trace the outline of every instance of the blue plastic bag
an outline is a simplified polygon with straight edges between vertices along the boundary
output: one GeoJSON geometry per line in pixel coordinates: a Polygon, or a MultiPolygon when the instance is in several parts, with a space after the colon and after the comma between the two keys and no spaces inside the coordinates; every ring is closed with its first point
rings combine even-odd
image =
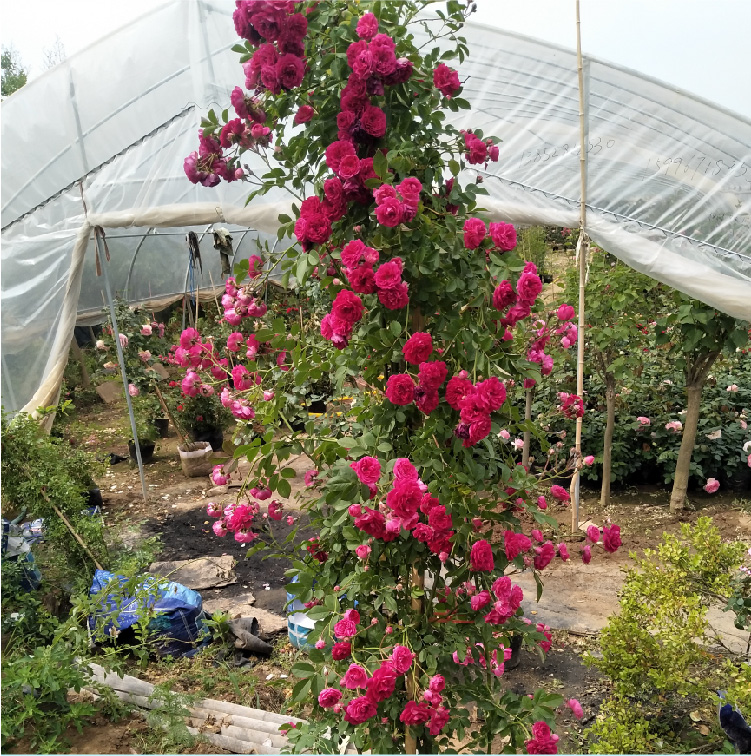
{"type": "Polygon", "coordinates": [[[126,577],[97,569],[89,594],[99,599],[99,608],[89,620],[92,631],[95,626],[97,617],[109,617],[104,629],[107,634],[127,629],[137,622],[148,608],[157,612],[148,625],[153,647],[160,656],[193,656],[198,649],[208,644],[210,637],[203,623],[202,599],[200,594],[178,583],[161,581],[153,577],[147,577],[137,587],[137,592],[148,591],[148,596],[118,597],[105,593],[105,588],[114,577],[122,586],[128,582],[126,577]]]}

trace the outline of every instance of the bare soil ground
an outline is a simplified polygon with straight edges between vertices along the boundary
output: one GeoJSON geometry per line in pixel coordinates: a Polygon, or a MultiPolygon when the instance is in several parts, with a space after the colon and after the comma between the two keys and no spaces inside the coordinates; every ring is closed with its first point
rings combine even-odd
{"type": "MultiPolygon", "coordinates": [[[[613,556],[597,550],[589,568],[580,568],[581,535],[570,538],[571,563],[556,559],[545,572],[546,592],[567,608],[569,620],[556,616],[549,605],[529,603],[527,610],[539,621],[548,622],[555,630],[553,648],[544,661],[525,651],[518,669],[507,672],[504,678],[512,690],[524,694],[542,686],[580,700],[586,713],[583,722],[577,722],[567,710],[559,715],[560,752],[581,752],[581,730],[593,719],[607,692],[607,684],[581,662],[581,652],[596,645],[596,633],[618,607],[618,592],[623,580],[622,569],[634,563],[628,552],[642,553],[645,548],[655,548],[664,532],[677,533],[683,523],[691,523],[701,516],[711,516],[725,538],[751,541],[751,497],[691,492],[691,508],[679,513],[668,512],[669,491],[647,486],[615,492],[611,504],[604,510],[599,504],[597,492],[584,490],[578,522],[617,523],[622,527],[623,548],[613,556]]],[[[236,490],[215,489],[208,479],[189,479],[182,476],[174,435],[160,440],[153,461],[144,466],[150,501],[144,503],[137,470],[124,461],[109,467],[98,482],[104,498],[104,521],[135,543],[146,537],[159,536],[161,546],[160,561],[229,554],[236,558],[237,583],[221,589],[201,591],[206,600],[218,595],[231,599],[249,591],[256,597],[255,606],[282,615],[286,599],[284,571],[289,567],[288,558],[264,560],[262,554],[244,560],[246,548],[230,538],[215,538],[205,507],[209,500],[227,503],[235,499],[236,490]]],[[[171,682],[176,690],[279,711],[284,710],[293,685],[288,673],[299,653],[281,637],[270,660],[253,659],[244,668],[235,668],[229,659],[218,659],[215,646],[193,659],[151,663],[146,670],[132,669],[131,673],[155,683],[171,682]]],[[[128,430],[122,404],[97,405],[79,413],[74,428],[81,443],[103,455],[113,452],[127,457],[128,430]]],[[[143,742],[141,719],[113,723],[98,720],[73,741],[73,753],[133,753],[143,742]]],[[[300,522],[297,544],[310,536],[305,514],[299,511],[299,496],[305,493],[302,478],[307,463],[299,460],[292,496],[284,505],[300,522]]],[[[559,534],[571,533],[571,509],[562,507],[549,510],[559,523],[559,534]]],[[[272,523],[278,541],[283,541],[291,528],[284,521],[272,523]]]]}

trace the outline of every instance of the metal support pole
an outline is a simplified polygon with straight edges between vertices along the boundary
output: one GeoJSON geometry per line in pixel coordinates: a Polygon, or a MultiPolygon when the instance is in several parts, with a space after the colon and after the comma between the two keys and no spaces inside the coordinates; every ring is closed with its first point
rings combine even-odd
{"type": "Polygon", "coordinates": [[[107,272],[107,260],[104,251],[104,244],[101,229],[95,226],[95,235],[104,285],[112,323],[113,334],[123,381],[124,391],[129,414],[141,484],[144,502],[148,504],[148,492],[145,480],[143,465],[131,397],[128,388],[128,382],[117,320],[107,272]]]}
{"type": "MultiPolygon", "coordinates": [[[[580,134],[580,176],[581,190],[580,213],[580,231],[577,246],[579,273],[577,362],[577,395],[583,399],[585,303],[584,299],[588,248],[588,239],[586,232],[587,169],[586,160],[586,132],[583,66],[581,42],[580,3],[576,0],[577,58],[580,134]]],[[[572,488],[571,530],[574,534],[578,529],[580,494],[580,482],[582,463],[582,450],[581,446],[583,418],[578,417],[576,422],[575,467],[572,488]]]]}

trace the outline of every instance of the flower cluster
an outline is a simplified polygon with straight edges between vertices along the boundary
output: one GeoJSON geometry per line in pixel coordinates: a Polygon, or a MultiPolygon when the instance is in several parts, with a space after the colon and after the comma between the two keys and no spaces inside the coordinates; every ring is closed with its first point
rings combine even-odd
{"type": "Polygon", "coordinates": [[[341,261],[345,268],[345,275],[354,292],[367,294],[377,292],[380,302],[389,309],[400,309],[407,305],[408,299],[408,285],[401,280],[403,265],[401,258],[396,257],[382,265],[376,270],[373,265],[379,261],[379,252],[373,248],[367,247],[361,240],[353,240],[343,247],[341,254],[341,261]]]}
{"type": "Polygon", "coordinates": [[[484,141],[478,137],[471,131],[461,129],[459,134],[463,134],[466,151],[465,157],[470,164],[487,164],[488,161],[493,162],[497,162],[499,157],[499,147],[490,139],[484,141]]]}
{"type": "MultiPolygon", "coordinates": [[[[235,540],[243,544],[250,543],[258,537],[258,533],[253,532],[252,527],[255,516],[259,514],[260,508],[259,503],[250,501],[246,504],[239,504],[235,502],[223,509],[218,503],[210,502],[207,507],[207,514],[212,518],[217,518],[212,527],[215,536],[225,537],[230,532],[234,533],[235,540]]],[[[218,486],[217,480],[222,480],[226,483],[229,479],[216,468],[212,474],[212,478],[218,486]]],[[[281,515],[272,519],[280,519],[281,515]]],[[[268,512],[271,514],[271,505],[268,512]]]]}
{"type": "Polygon", "coordinates": [[[538,721],[532,725],[532,738],[525,741],[525,746],[528,754],[557,754],[557,743],[559,736],[551,733],[550,727],[544,721],[538,721]]]}
{"type": "MultiPolygon", "coordinates": [[[[414,402],[420,411],[429,415],[439,404],[439,389],[446,379],[447,369],[445,362],[441,361],[424,361],[419,363],[417,385],[408,373],[393,374],[386,382],[386,397],[393,405],[406,406],[414,402]]],[[[414,353],[410,352],[414,358],[414,353]]]]}
{"type": "Polygon", "coordinates": [[[257,48],[252,57],[243,67],[246,77],[246,89],[264,88],[273,94],[298,87],[302,81],[306,67],[304,57],[305,50],[304,39],[307,33],[307,19],[302,13],[295,13],[295,3],[258,0],[239,0],[233,16],[237,35],[244,38],[257,48]]]}
{"type": "Polygon", "coordinates": [[[191,153],[184,161],[184,171],[188,179],[193,183],[198,183],[206,187],[214,187],[223,179],[229,182],[240,179],[244,176],[244,172],[235,158],[228,158],[224,155],[220,141],[210,135],[204,135],[203,128],[199,132],[199,150],[191,153]]]}
{"type": "MultiPolygon", "coordinates": [[[[349,506],[349,513],[354,519],[354,526],[373,537],[388,543],[398,537],[402,528],[409,532],[419,541],[426,544],[429,550],[445,561],[451,550],[450,538],[454,535],[451,515],[437,498],[433,497],[419,478],[417,470],[407,458],[399,458],[394,462],[392,488],[378,508],[362,507],[359,503],[349,506]],[[420,522],[420,512],[425,517],[420,522]]],[[[372,499],[377,493],[376,483],[380,477],[380,464],[375,458],[364,458],[351,465],[361,482],[370,488],[372,499]]]]}
{"type": "Polygon", "coordinates": [[[376,204],[375,216],[379,224],[388,227],[394,228],[404,221],[408,222],[414,219],[419,206],[422,183],[414,177],[407,177],[395,187],[389,184],[383,184],[374,190],[374,197],[376,204]]]}
{"type": "Polygon", "coordinates": [[[558,408],[566,418],[571,419],[583,417],[584,413],[584,407],[582,398],[575,394],[571,394],[566,392],[559,392],[558,397],[561,402],[558,408]]]}
{"type": "MultiPolygon", "coordinates": [[[[225,281],[225,292],[222,297],[221,302],[224,318],[230,325],[238,326],[244,318],[259,318],[266,314],[267,306],[265,302],[256,299],[251,285],[237,287],[234,278],[230,277],[225,281]]],[[[261,275],[263,271],[263,261],[258,255],[254,255],[249,258],[248,274],[249,278],[254,279],[261,275]]]]}
{"type": "Polygon", "coordinates": [[[322,336],[333,343],[336,348],[343,349],[348,343],[354,329],[354,325],[361,319],[364,311],[362,301],[359,296],[347,290],[342,290],[337,294],[332,306],[332,311],[321,320],[320,331],[322,336]]]}
{"type": "Polygon", "coordinates": [[[515,248],[517,244],[517,234],[514,225],[502,222],[491,223],[486,227],[485,222],[478,218],[473,217],[466,220],[464,226],[464,243],[466,248],[473,250],[481,246],[489,234],[493,247],[501,252],[509,251],[515,248]]]}
{"type": "MultiPolygon", "coordinates": [[[[537,272],[536,264],[527,261],[525,267],[514,288],[508,280],[501,281],[494,291],[492,299],[493,307],[503,314],[498,323],[507,327],[512,327],[518,322],[528,317],[531,313],[531,309],[542,290],[542,282],[537,272]]],[[[543,360],[543,374],[547,376],[552,368],[552,357],[549,361],[549,369],[543,360]]]]}
{"type": "Polygon", "coordinates": [[[459,375],[452,377],[447,384],[446,399],[450,406],[460,412],[460,421],[454,432],[457,437],[463,439],[463,445],[468,448],[489,435],[491,428],[491,413],[500,409],[506,398],[506,387],[497,377],[492,377],[473,385],[463,370],[459,375]]]}
{"type": "MultiPolygon", "coordinates": [[[[375,717],[378,713],[379,705],[392,697],[396,691],[402,677],[412,668],[414,654],[405,645],[394,645],[388,658],[382,658],[371,675],[365,667],[351,662],[335,687],[326,687],[319,693],[318,702],[322,708],[331,710],[337,714],[344,712],[344,720],[353,725],[359,725],[375,717]],[[344,697],[352,692],[349,701],[344,697]]],[[[400,720],[407,725],[427,724],[432,735],[437,735],[447,723],[450,715],[448,709],[441,705],[443,699],[441,693],[445,686],[445,678],[436,674],[430,680],[420,702],[408,701],[400,715],[400,720]]],[[[334,625],[333,632],[337,641],[332,646],[332,659],[337,662],[351,657],[352,641],[360,630],[361,617],[357,610],[351,609],[345,612],[343,618],[334,625]]],[[[321,639],[315,646],[320,649],[325,648],[325,642],[321,639]]]]}

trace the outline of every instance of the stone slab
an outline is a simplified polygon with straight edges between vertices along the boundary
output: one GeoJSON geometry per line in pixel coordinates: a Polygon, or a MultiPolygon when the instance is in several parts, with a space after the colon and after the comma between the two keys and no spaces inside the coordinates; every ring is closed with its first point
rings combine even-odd
{"type": "Polygon", "coordinates": [[[203,557],[196,559],[153,563],[148,570],[152,573],[160,575],[194,590],[223,587],[235,583],[237,579],[234,570],[234,558],[230,556],[223,556],[219,557],[203,557]]]}

